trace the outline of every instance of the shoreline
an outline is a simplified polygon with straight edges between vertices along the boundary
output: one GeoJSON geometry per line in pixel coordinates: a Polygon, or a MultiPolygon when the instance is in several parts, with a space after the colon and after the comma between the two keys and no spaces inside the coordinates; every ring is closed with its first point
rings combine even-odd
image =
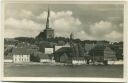
{"type": "Polygon", "coordinates": [[[10,63],[4,62],[5,66],[6,64],[9,65],[7,64],[14,65],[43,65],[56,66],[111,66],[114,65],[112,66],[120,65],[124,65],[122,64],[110,64],[106,65],[100,64],[73,64],[59,63],[42,63],[36,62],[22,63],[10,63]]]}

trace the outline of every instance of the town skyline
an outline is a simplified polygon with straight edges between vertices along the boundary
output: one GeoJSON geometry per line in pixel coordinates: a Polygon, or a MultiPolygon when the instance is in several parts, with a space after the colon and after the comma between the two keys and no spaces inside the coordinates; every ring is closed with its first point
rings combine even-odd
{"type": "MultiPolygon", "coordinates": [[[[82,40],[98,40],[117,41],[123,41],[123,13],[120,11],[123,11],[123,5],[119,4],[111,4],[103,6],[103,4],[99,5],[91,5],[93,4],[87,5],[81,5],[83,6],[76,4],[78,5],[62,5],[62,7],[60,8],[56,8],[60,5],[52,5],[54,4],[50,5],[50,27],[54,29],[55,31],[55,37],[69,37],[69,35],[73,32],[75,36],[75,38],[78,38],[82,40]],[[79,10],[80,8],[79,12],[83,12],[83,14],[76,12],[78,8],[79,10]],[[92,8],[89,10],[90,6],[92,8]],[[106,13],[108,14],[104,15],[102,15],[106,13]],[[92,14],[95,12],[96,14],[92,14]],[[114,12],[116,12],[116,16],[115,14],[114,12]],[[97,14],[98,12],[99,14],[98,16],[97,14]],[[74,8],[74,9],[72,7],[76,7],[74,8]],[[114,15],[111,14],[114,13],[114,15]],[[74,10],[75,9],[76,8],[76,10],[74,10]]],[[[8,38],[23,37],[33,37],[37,36],[40,32],[44,30],[46,26],[46,21],[48,5],[45,4],[37,6],[38,5],[32,4],[25,4],[29,6],[25,7],[27,8],[22,8],[26,5],[24,4],[16,5],[9,4],[8,6],[7,5],[5,6],[7,10],[5,12],[5,38],[8,37],[8,38]],[[7,7],[12,7],[11,8],[11,10],[14,13],[9,14],[9,8],[7,7]],[[38,14],[36,10],[40,9],[41,11],[39,12],[38,10],[38,14]],[[31,6],[36,7],[35,9],[29,7],[33,7],[31,6]]]]}
{"type": "Polygon", "coordinates": [[[33,3],[29,2],[16,3],[12,3],[8,2],[4,4],[5,9],[4,16],[5,29],[4,30],[4,48],[3,46],[4,51],[3,55],[4,69],[3,76],[6,77],[67,77],[80,77],[85,78],[83,77],[106,78],[123,78],[124,55],[123,46],[124,45],[123,38],[123,8],[124,4],[118,4],[120,3],[114,4],[93,4],[53,4],[49,3],[45,4],[41,3],[33,3]]]}

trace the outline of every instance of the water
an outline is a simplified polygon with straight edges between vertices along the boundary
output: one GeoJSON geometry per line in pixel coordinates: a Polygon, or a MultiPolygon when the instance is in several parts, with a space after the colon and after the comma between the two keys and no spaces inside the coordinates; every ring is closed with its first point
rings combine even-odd
{"type": "Polygon", "coordinates": [[[47,65],[21,65],[9,64],[5,64],[4,69],[4,75],[8,77],[103,77],[118,78],[122,78],[123,76],[123,65],[114,65],[102,66],[104,65],[96,66],[87,65],[79,66],[63,66],[47,65]]]}

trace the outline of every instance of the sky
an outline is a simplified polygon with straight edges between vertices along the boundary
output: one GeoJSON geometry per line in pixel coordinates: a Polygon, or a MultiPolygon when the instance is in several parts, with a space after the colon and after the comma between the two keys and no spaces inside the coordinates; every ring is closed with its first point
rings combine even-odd
{"type": "MultiPolygon", "coordinates": [[[[58,37],[60,36],[65,37],[70,37],[68,36],[72,33],[74,34],[74,38],[78,38],[82,40],[99,40],[118,41],[123,41],[123,4],[51,4],[49,5],[50,11],[50,27],[54,29],[55,31],[55,36],[58,37]]],[[[46,23],[47,14],[48,4],[36,3],[37,4],[31,3],[6,3],[5,6],[5,27],[4,34],[5,38],[24,37],[36,37],[39,33],[45,29],[46,23]]]]}

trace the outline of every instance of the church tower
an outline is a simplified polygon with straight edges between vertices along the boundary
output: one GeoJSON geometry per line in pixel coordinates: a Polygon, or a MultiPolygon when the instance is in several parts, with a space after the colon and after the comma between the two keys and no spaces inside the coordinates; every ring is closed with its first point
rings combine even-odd
{"type": "Polygon", "coordinates": [[[45,31],[44,29],[45,39],[55,38],[54,37],[54,29],[53,29],[49,26],[50,16],[50,9],[48,7],[48,13],[47,17],[46,26],[45,31]]]}
{"type": "Polygon", "coordinates": [[[70,37],[71,40],[74,39],[74,34],[72,33],[71,32],[70,37]]]}
{"type": "Polygon", "coordinates": [[[50,22],[49,23],[50,19],[50,9],[48,7],[48,13],[46,23],[46,27],[44,31],[43,32],[39,32],[41,33],[35,38],[40,39],[49,39],[54,38],[54,29],[51,28],[49,24],[50,22]]]}

